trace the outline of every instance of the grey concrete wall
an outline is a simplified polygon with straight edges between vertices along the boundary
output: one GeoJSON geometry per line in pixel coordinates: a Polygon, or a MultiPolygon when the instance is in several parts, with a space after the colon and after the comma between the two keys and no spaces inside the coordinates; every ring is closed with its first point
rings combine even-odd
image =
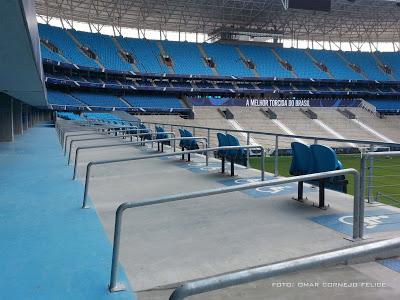
{"type": "Polygon", "coordinates": [[[10,142],[14,140],[14,136],[13,115],[13,98],[5,94],[0,93],[0,142],[10,142]]]}

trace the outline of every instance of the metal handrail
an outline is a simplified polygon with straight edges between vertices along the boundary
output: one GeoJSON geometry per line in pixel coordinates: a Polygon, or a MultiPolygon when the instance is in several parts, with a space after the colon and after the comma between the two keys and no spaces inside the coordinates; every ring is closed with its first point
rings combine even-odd
{"type": "MultiPolygon", "coordinates": [[[[176,141],[185,140],[190,140],[194,139],[201,140],[205,140],[206,142],[206,149],[208,144],[208,139],[204,137],[172,137],[174,138],[170,138],[158,139],[141,141],[129,142],[120,143],[116,144],[104,145],[99,145],[89,146],[77,147],[75,152],[74,167],[73,176],[73,180],[76,179],[76,173],[78,161],[78,158],[79,150],[91,149],[102,148],[113,147],[129,145],[138,145],[146,143],[161,143],[169,141],[173,141],[174,142],[173,151],[175,154],[176,150],[175,143],[176,141]]],[[[208,156],[206,156],[206,165],[208,165],[208,156]]],[[[179,155],[183,154],[179,151],[179,155]]]]}
{"type": "MultiPolygon", "coordinates": [[[[97,134],[109,135],[113,133],[118,133],[133,132],[134,130],[135,134],[136,134],[149,129],[141,129],[134,128],[130,129],[123,129],[115,130],[111,132],[105,131],[96,130],[96,132],[100,132],[97,134]]],[[[83,133],[79,134],[67,135],[64,139],[63,137],[64,143],[64,150],[65,151],[67,142],[68,138],[72,136],[80,136],[93,135],[93,132],[92,134],[88,133],[83,133]]],[[[151,134],[151,132],[148,132],[148,134],[151,134]]],[[[102,129],[106,129],[104,128],[99,128],[102,129]]],[[[64,156],[65,154],[65,152],[64,152],[64,156]]]]}
{"type": "Polygon", "coordinates": [[[225,187],[193,192],[153,198],[144,201],[126,202],[121,204],[116,211],[115,216],[115,220],[112,262],[109,289],[112,292],[120,291],[126,289],[122,283],[117,283],[118,277],[118,268],[119,252],[121,235],[122,219],[124,211],[128,209],[147,206],[174,202],[214,195],[223,194],[257,188],[271,186],[283,185],[284,184],[296,182],[301,182],[326,178],[349,174],[353,175],[354,179],[354,192],[353,227],[353,239],[358,239],[363,237],[359,235],[363,231],[359,228],[363,226],[363,219],[360,219],[360,199],[359,195],[360,183],[360,176],[357,170],[353,169],[344,169],[342,170],[338,170],[292,177],[275,179],[268,181],[256,182],[233,186],[234,187],[225,187]]]}
{"type": "MultiPolygon", "coordinates": [[[[400,151],[386,151],[382,152],[370,152],[362,153],[360,165],[360,174],[361,178],[360,189],[360,197],[364,200],[360,203],[364,208],[364,201],[366,174],[366,169],[367,159],[371,159],[375,157],[389,156],[390,157],[396,156],[400,156],[400,151]]],[[[368,202],[370,201],[370,197],[368,197],[368,202]]]]}
{"type": "MultiPolygon", "coordinates": [[[[84,190],[84,194],[82,208],[89,208],[87,204],[87,198],[89,186],[89,182],[91,172],[91,168],[96,165],[108,164],[113,163],[117,163],[129,161],[143,160],[148,159],[180,155],[198,153],[211,152],[221,150],[227,150],[250,149],[260,149],[261,151],[260,169],[261,173],[261,180],[264,181],[265,177],[265,171],[264,160],[265,152],[264,147],[257,145],[250,145],[248,146],[229,146],[209,148],[200,149],[183,151],[171,153],[153,154],[155,155],[138,156],[130,158],[118,159],[111,160],[93,161],[89,162],[86,169],[86,173],[84,190]]],[[[208,164],[208,157],[206,154],[206,164],[208,164]]]]}
{"type": "Polygon", "coordinates": [[[267,265],[229,273],[208,278],[188,282],[175,289],[168,300],[181,300],[187,297],[228,287],[239,285],[293,272],[302,271],[323,266],[327,264],[340,263],[345,263],[351,259],[373,255],[386,251],[396,250],[400,248],[400,237],[391,239],[350,247],[329,252],[315,254],[307,257],[299,258],[267,265]]]}
{"type": "Polygon", "coordinates": [[[233,132],[240,133],[255,134],[271,136],[275,136],[287,138],[297,138],[310,140],[325,141],[333,141],[343,143],[370,144],[379,145],[387,145],[396,146],[400,147],[400,143],[395,143],[372,141],[367,140],[345,139],[331,138],[300,135],[293,135],[277,133],[266,132],[258,131],[242,130],[221,128],[209,127],[188,125],[176,124],[165,123],[157,122],[141,122],[147,124],[157,125],[178,127],[199,129],[215,131],[226,132],[233,132]]]}
{"type": "MultiPolygon", "coordinates": [[[[106,135],[108,136],[94,138],[84,139],[75,139],[77,140],[71,139],[69,146],[69,155],[70,155],[72,148],[72,146],[74,142],[85,141],[104,140],[108,139],[112,139],[125,138],[130,137],[132,140],[132,137],[139,137],[143,136],[152,135],[156,133],[133,133],[131,134],[127,134],[116,136],[112,136],[106,135]]],[[[67,152],[67,148],[65,148],[64,153],[65,156],[67,152]]]]}
{"type": "Polygon", "coordinates": [[[98,130],[93,129],[87,130],[83,129],[77,130],[71,130],[65,131],[62,129],[60,129],[60,143],[63,149],[65,149],[65,136],[78,136],[82,134],[102,134],[97,131],[98,130]],[[86,132],[84,133],[81,132],[86,132]],[[72,133],[70,134],[67,133],[72,133]]]}
{"type": "MultiPolygon", "coordinates": [[[[144,141],[133,142],[132,139],[133,136],[140,137],[140,136],[153,135],[157,135],[157,133],[143,133],[139,134],[127,135],[121,136],[117,136],[122,138],[130,136],[131,138],[131,142],[118,143],[120,144],[119,145],[126,145],[129,144],[134,145],[135,143],[139,144],[140,143],[144,144],[144,141]]],[[[115,146],[117,146],[118,144],[112,144],[110,145],[96,145],[92,146],[94,148],[90,148],[91,146],[85,146],[89,148],[85,148],[87,149],[92,149],[98,147],[100,148],[110,146],[110,147],[115,146]]],[[[72,143],[71,141],[68,157],[68,165],[70,164],[72,148],[72,143]]],[[[174,132],[163,132],[163,134],[169,134],[173,136],[175,139],[175,135],[176,136],[174,132]]],[[[152,142],[150,141],[156,142],[160,142],[157,140],[158,141],[152,140],[145,140],[148,142],[152,142]]],[[[85,139],[81,140],[75,140],[77,141],[81,141],[90,140],[92,139],[85,139]]],[[[81,149],[86,147],[78,147],[77,149],[81,148],[81,149]]],[[[174,146],[174,151],[175,149],[175,144],[174,146]]]]}

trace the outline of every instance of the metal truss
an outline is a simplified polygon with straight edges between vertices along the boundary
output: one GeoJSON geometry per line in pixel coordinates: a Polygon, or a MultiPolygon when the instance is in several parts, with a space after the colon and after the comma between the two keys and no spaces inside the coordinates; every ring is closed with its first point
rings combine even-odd
{"type": "Polygon", "coordinates": [[[400,9],[398,0],[332,0],[332,12],[322,12],[288,9],[283,8],[287,0],[136,0],[36,0],[36,9],[38,14],[44,17],[48,21],[54,18],[59,18],[73,27],[73,21],[87,22],[94,32],[101,30],[102,26],[109,25],[113,27],[115,34],[120,34],[123,27],[167,31],[202,33],[208,34],[222,28],[244,28],[250,31],[271,32],[275,31],[282,32],[285,39],[319,41],[364,43],[393,42],[400,42],[400,9]]]}

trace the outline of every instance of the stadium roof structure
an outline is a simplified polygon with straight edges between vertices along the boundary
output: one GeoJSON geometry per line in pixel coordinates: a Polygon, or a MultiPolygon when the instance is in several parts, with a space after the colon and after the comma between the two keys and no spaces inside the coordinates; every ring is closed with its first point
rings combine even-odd
{"type": "Polygon", "coordinates": [[[168,31],[190,32],[212,34],[227,28],[231,30],[268,33],[273,36],[296,40],[332,41],[339,42],[398,42],[400,38],[400,0],[332,0],[331,12],[302,10],[296,9],[285,9],[284,4],[288,0],[136,0],[36,0],[37,13],[48,18],[60,18],[66,22],[73,21],[87,22],[99,31],[102,25],[111,25],[118,33],[122,27],[168,31]]]}

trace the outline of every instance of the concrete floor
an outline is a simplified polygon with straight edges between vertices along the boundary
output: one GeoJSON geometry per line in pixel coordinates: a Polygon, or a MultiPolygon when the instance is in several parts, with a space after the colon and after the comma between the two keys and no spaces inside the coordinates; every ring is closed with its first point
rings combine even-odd
{"type": "MultiPolygon", "coordinates": [[[[326,190],[326,202],[331,206],[325,211],[312,206],[312,202],[317,202],[317,190],[308,188],[306,194],[310,201],[303,203],[291,200],[297,193],[294,185],[288,187],[287,192],[255,197],[248,193],[239,192],[135,209],[127,210],[124,216],[121,244],[121,262],[133,288],[138,294],[140,299],[164,299],[171,293],[167,286],[175,286],[181,282],[274,262],[353,245],[348,235],[311,221],[311,217],[345,213],[352,215],[353,201],[351,196],[326,190]]],[[[159,196],[196,191],[225,186],[232,181],[229,176],[220,174],[218,169],[202,170],[196,164],[204,164],[204,156],[196,155],[193,159],[195,163],[192,168],[177,156],[166,159],[155,159],[96,166],[92,171],[90,196],[108,236],[112,241],[116,207],[126,201],[141,201],[159,196]]],[[[269,297],[273,299],[317,299],[324,298],[331,299],[342,296],[346,299],[378,299],[400,293],[400,275],[376,263],[367,263],[362,265],[337,267],[284,276],[282,280],[297,282],[305,279],[309,281],[374,281],[385,280],[391,286],[383,289],[368,289],[302,288],[272,288],[272,283],[281,279],[277,278],[228,289],[209,295],[198,296],[193,299],[265,299],[269,297]]],[[[126,146],[81,152],[78,167],[79,180],[84,180],[86,165],[89,161],[117,158],[125,158],[154,153],[150,147],[126,146]]],[[[400,227],[394,229],[368,234],[369,241],[398,236],[400,227]]],[[[236,180],[254,178],[261,174],[257,170],[237,168],[236,180]]],[[[383,205],[379,207],[397,214],[400,210],[383,205]]],[[[79,142],[79,145],[93,145],[105,142],[90,142],[79,142]]],[[[212,166],[219,167],[219,161],[212,159],[212,166]]],[[[367,211],[377,208],[367,205],[367,211]]]]}

